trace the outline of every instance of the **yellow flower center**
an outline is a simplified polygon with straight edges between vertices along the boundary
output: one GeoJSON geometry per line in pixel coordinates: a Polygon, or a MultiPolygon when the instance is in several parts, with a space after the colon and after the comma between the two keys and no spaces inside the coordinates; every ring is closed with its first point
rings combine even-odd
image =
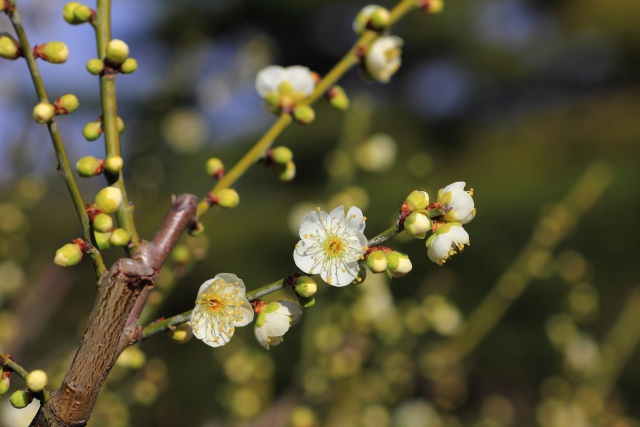
{"type": "Polygon", "coordinates": [[[224,304],[222,300],[219,295],[215,293],[209,294],[203,294],[199,303],[203,306],[207,308],[211,311],[218,311],[224,308],[224,304]]]}
{"type": "Polygon", "coordinates": [[[344,242],[342,238],[335,236],[331,236],[333,237],[328,238],[325,244],[325,249],[327,253],[331,256],[336,256],[342,253],[345,249],[344,242]]]}

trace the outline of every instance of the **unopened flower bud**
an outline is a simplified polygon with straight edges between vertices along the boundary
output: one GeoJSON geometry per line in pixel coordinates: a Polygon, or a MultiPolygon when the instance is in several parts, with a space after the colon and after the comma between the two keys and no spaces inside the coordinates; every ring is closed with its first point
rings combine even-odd
{"type": "Polygon", "coordinates": [[[84,137],[89,141],[94,141],[98,139],[103,131],[101,122],[88,122],[84,127],[82,132],[84,137]]]}
{"type": "Polygon", "coordinates": [[[426,237],[426,233],[432,228],[432,224],[431,220],[428,216],[421,212],[415,211],[410,214],[406,219],[404,223],[404,227],[408,234],[413,237],[422,239],[426,237]]]}
{"type": "Polygon", "coordinates": [[[218,201],[218,205],[223,208],[230,209],[234,208],[238,206],[240,200],[239,195],[236,190],[230,188],[226,188],[218,191],[216,195],[218,201]]]}
{"type": "Polygon", "coordinates": [[[38,123],[42,124],[50,122],[53,118],[55,114],[55,110],[54,106],[47,102],[39,102],[33,109],[33,119],[38,123]]]}
{"type": "Polygon", "coordinates": [[[424,191],[415,190],[407,196],[406,201],[411,211],[417,211],[426,209],[429,204],[429,195],[424,191]]]}
{"type": "Polygon", "coordinates": [[[124,132],[125,128],[125,124],[123,120],[120,116],[119,116],[116,117],[117,128],[119,133],[121,134],[124,132]]]}
{"type": "Polygon", "coordinates": [[[79,24],[87,22],[90,20],[93,14],[93,10],[89,7],[80,3],[78,6],[73,9],[73,14],[75,19],[73,24],[79,24]]]}
{"type": "Polygon", "coordinates": [[[56,254],[54,259],[54,263],[60,266],[65,267],[69,267],[77,264],[81,261],[83,254],[81,248],[77,244],[73,243],[68,243],[63,246],[56,251],[56,254]]]}
{"type": "Polygon", "coordinates": [[[264,96],[264,100],[268,107],[273,111],[277,110],[280,106],[280,103],[282,95],[278,92],[269,92],[264,96]]]}
{"type": "Polygon", "coordinates": [[[93,220],[93,229],[101,233],[105,233],[110,231],[113,227],[113,220],[110,215],[104,213],[97,214],[93,220]]]}
{"type": "Polygon", "coordinates": [[[196,222],[189,230],[189,235],[193,237],[196,237],[204,233],[205,229],[204,225],[200,222],[196,222]]]}
{"type": "Polygon", "coordinates": [[[101,174],[103,169],[104,164],[104,160],[97,158],[93,156],[87,156],[79,159],[76,164],[76,169],[79,175],[83,177],[92,177],[101,174]]]}
{"type": "Polygon", "coordinates": [[[271,156],[274,162],[280,164],[286,164],[293,160],[293,155],[292,150],[285,146],[279,146],[271,150],[271,156]]]}
{"type": "Polygon", "coordinates": [[[298,305],[304,308],[309,308],[315,305],[315,298],[313,297],[308,298],[300,296],[297,301],[298,305]]]}
{"type": "Polygon", "coordinates": [[[220,177],[224,172],[224,164],[218,157],[212,157],[207,160],[206,165],[206,170],[207,174],[213,177],[220,177]]]}
{"type": "Polygon", "coordinates": [[[27,386],[29,390],[35,393],[41,392],[48,384],[48,376],[44,371],[40,370],[32,370],[27,376],[25,380],[27,386]]]}
{"type": "Polygon", "coordinates": [[[373,251],[368,255],[367,260],[367,266],[372,272],[377,274],[386,271],[388,265],[386,256],[383,251],[373,251]]]}
{"type": "Polygon", "coordinates": [[[193,335],[192,329],[188,323],[184,323],[175,327],[174,329],[170,329],[167,333],[171,340],[178,344],[182,344],[186,343],[192,339],[193,335]]]}
{"type": "Polygon", "coordinates": [[[67,94],[57,99],[54,103],[55,110],[57,114],[62,115],[69,114],[75,111],[79,107],[79,103],[78,99],[75,95],[71,94],[67,94]]]}
{"type": "Polygon", "coordinates": [[[69,2],[64,6],[63,11],[63,17],[66,22],[73,25],[77,25],[83,23],[83,21],[79,21],[77,17],[75,16],[74,12],[76,8],[83,5],[78,2],[69,2]]]}
{"type": "Polygon", "coordinates": [[[316,294],[317,290],[317,285],[315,281],[311,277],[307,276],[301,276],[296,280],[295,290],[297,294],[305,298],[311,298],[316,294]]]}
{"type": "Polygon", "coordinates": [[[89,60],[86,65],[86,68],[89,73],[93,75],[97,75],[101,74],[104,70],[104,62],[99,59],[95,58],[89,60]]]}
{"type": "Polygon", "coordinates": [[[128,245],[131,240],[131,236],[128,231],[122,228],[117,228],[111,232],[111,235],[109,240],[111,245],[116,246],[124,246],[128,245]]]}
{"type": "Polygon", "coordinates": [[[9,34],[7,33],[0,33],[0,57],[5,59],[14,60],[20,57],[21,55],[20,43],[9,34]]]}
{"type": "Polygon", "coordinates": [[[296,167],[294,161],[290,161],[285,164],[275,164],[273,169],[274,173],[278,178],[278,179],[282,181],[287,182],[291,181],[295,177],[296,171],[296,167]]]}
{"type": "Polygon", "coordinates": [[[107,249],[111,247],[110,239],[111,235],[111,232],[102,233],[100,232],[94,232],[94,236],[96,241],[97,246],[99,250],[103,250],[107,249]]]}
{"type": "Polygon", "coordinates": [[[412,265],[408,255],[399,252],[393,251],[387,254],[387,261],[388,263],[387,272],[390,277],[401,277],[409,273],[412,269],[412,265]]]}
{"type": "Polygon", "coordinates": [[[69,56],[69,51],[65,43],[61,42],[54,41],[39,45],[34,48],[34,55],[41,58],[46,61],[52,63],[56,64],[60,64],[66,62],[69,56]]]}
{"type": "Polygon", "coordinates": [[[124,74],[130,74],[134,72],[138,69],[138,65],[136,60],[133,58],[126,58],[120,67],[120,71],[124,74]]]}
{"type": "Polygon", "coordinates": [[[118,174],[122,169],[123,165],[123,161],[122,157],[118,156],[110,156],[106,158],[104,165],[105,170],[106,170],[110,173],[114,174],[118,174]]]}
{"type": "Polygon", "coordinates": [[[185,264],[192,259],[190,249],[185,245],[179,244],[181,245],[176,245],[171,253],[171,257],[173,261],[179,264],[185,264]]]}
{"type": "Polygon", "coordinates": [[[381,31],[386,29],[389,27],[391,20],[390,12],[384,7],[376,5],[367,5],[357,14],[353,24],[353,29],[356,34],[360,35],[367,29],[371,29],[377,31],[381,31]]]}
{"type": "Polygon", "coordinates": [[[328,98],[332,107],[340,111],[344,111],[348,109],[350,104],[349,98],[344,90],[341,86],[336,85],[330,89],[327,93],[328,98]]]}
{"type": "Polygon", "coordinates": [[[36,396],[41,402],[43,404],[48,402],[51,396],[50,392],[46,390],[44,390],[41,392],[36,396]]]}
{"type": "Polygon", "coordinates": [[[129,48],[127,44],[121,40],[113,39],[108,43],[106,51],[106,60],[114,64],[122,64],[127,58],[129,54],[129,48]]]}
{"type": "Polygon", "coordinates": [[[293,109],[293,114],[296,120],[301,124],[306,125],[312,122],[315,118],[315,112],[311,106],[307,105],[298,105],[293,109]]]}
{"type": "Polygon", "coordinates": [[[10,379],[7,375],[6,377],[1,375],[2,370],[1,372],[0,370],[0,396],[4,395],[5,394],[9,391],[10,385],[10,379]]]}
{"type": "Polygon", "coordinates": [[[27,407],[31,403],[33,399],[33,395],[31,392],[23,390],[18,390],[12,394],[10,398],[10,402],[13,407],[17,409],[21,409],[27,407]]]}
{"type": "Polygon", "coordinates": [[[429,14],[436,14],[440,13],[443,9],[444,8],[444,4],[443,0],[426,0],[424,6],[425,11],[429,14]]]}
{"type": "Polygon", "coordinates": [[[123,197],[121,192],[119,188],[113,187],[105,187],[98,192],[95,198],[95,203],[98,209],[107,214],[115,213],[121,206],[123,197]]]}

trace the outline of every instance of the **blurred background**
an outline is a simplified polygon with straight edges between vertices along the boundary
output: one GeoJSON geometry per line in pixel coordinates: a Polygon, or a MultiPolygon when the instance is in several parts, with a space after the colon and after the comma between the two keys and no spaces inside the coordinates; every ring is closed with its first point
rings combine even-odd
{"type": "MultiPolygon", "coordinates": [[[[402,67],[387,85],[365,82],[354,69],[341,81],[353,104],[346,114],[333,110],[324,99],[316,104],[317,121],[306,127],[294,126],[275,144],[292,147],[298,172],[294,182],[280,183],[268,169],[258,164],[236,184],[243,203],[233,212],[213,210],[203,218],[206,235],[184,240],[163,270],[145,316],[148,321],[192,309],[199,284],[221,272],[234,272],[253,290],[295,271],[292,255],[301,216],[320,205],[326,211],[340,204],[360,206],[367,217],[366,236],[371,237],[392,225],[405,195],[417,188],[434,193],[451,182],[463,180],[474,189],[478,217],[466,226],[473,244],[440,268],[428,260],[423,241],[397,237],[386,244],[410,255],[414,269],[408,276],[391,280],[371,274],[362,285],[339,289],[321,285],[316,303],[288,333],[283,344],[266,351],[256,343],[250,326],[238,330],[230,344],[215,350],[196,340],[180,346],[161,334],[124,353],[100,395],[90,426],[272,426],[525,427],[640,426],[640,359],[636,348],[640,334],[639,227],[637,223],[640,140],[640,3],[587,0],[478,0],[446,3],[443,15],[410,14],[393,31],[405,40],[402,67]]],[[[365,2],[341,0],[149,1],[113,2],[113,37],[126,40],[139,64],[137,73],[117,78],[118,112],[127,125],[122,137],[127,185],[141,237],[151,238],[170,205],[172,195],[187,192],[203,197],[214,183],[205,173],[205,160],[216,155],[229,167],[274,123],[254,89],[255,73],[269,64],[304,65],[324,75],[356,41],[350,22],[365,2]]],[[[30,110],[37,101],[24,61],[0,61],[0,347],[28,369],[46,368],[54,388],[59,384],[74,353],[95,296],[90,262],[64,270],[52,264],[56,249],[82,233],[56,166],[46,128],[33,123],[30,110]]],[[[71,27],[61,19],[62,1],[37,2],[18,1],[32,45],[58,39],[70,46],[70,60],[61,66],[39,62],[50,99],[72,92],[81,100],[78,112],[58,120],[72,165],[82,156],[105,157],[101,140],[89,144],[81,137],[82,126],[100,115],[97,79],[85,72],[85,62],[97,55],[90,26],[71,27]]],[[[37,403],[20,412],[10,407],[6,396],[0,400],[0,426],[21,426],[37,403]]],[[[87,202],[104,183],[100,177],[79,181],[87,202]]],[[[114,248],[104,253],[109,262],[124,254],[114,248]]],[[[6,16],[0,16],[0,31],[12,32],[6,16]]],[[[284,293],[271,295],[268,300],[292,298],[284,293]]]]}

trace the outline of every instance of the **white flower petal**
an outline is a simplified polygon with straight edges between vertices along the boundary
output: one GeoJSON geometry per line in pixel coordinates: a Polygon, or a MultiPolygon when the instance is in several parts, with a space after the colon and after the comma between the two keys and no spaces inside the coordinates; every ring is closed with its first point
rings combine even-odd
{"type": "Polygon", "coordinates": [[[255,313],[249,301],[245,299],[239,308],[241,311],[241,318],[233,323],[234,325],[240,327],[245,326],[253,321],[255,313]]]}
{"type": "Polygon", "coordinates": [[[285,301],[278,301],[281,307],[277,310],[277,314],[278,313],[292,317],[292,322],[296,322],[299,317],[303,313],[301,309],[295,304],[291,302],[285,301]]]}
{"type": "Polygon", "coordinates": [[[320,211],[313,211],[307,214],[303,219],[300,226],[299,234],[301,239],[309,238],[309,235],[314,234],[319,232],[323,232],[322,227],[319,227],[319,223],[326,222],[328,215],[326,212],[320,211]]]}
{"type": "Polygon", "coordinates": [[[261,97],[265,97],[269,92],[277,92],[280,84],[285,78],[287,74],[285,68],[278,66],[268,66],[260,71],[257,75],[255,85],[257,91],[261,97]]]}
{"type": "Polygon", "coordinates": [[[469,236],[467,232],[463,227],[457,226],[452,226],[447,234],[448,236],[449,234],[452,241],[458,244],[468,244],[470,241],[469,236]]]}
{"type": "Polygon", "coordinates": [[[389,55],[389,53],[400,49],[403,44],[403,40],[396,36],[382,36],[373,42],[365,56],[365,63],[367,72],[374,78],[379,81],[384,83],[388,82],[390,78],[397,70],[401,64],[401,55],[389,55]]]}
{"type": "Polygon", "coordinates": [[[198,294],[199,295],[205,291],[214,281],[216,279],[209,279],[202,284],[199,289],[198,294]]]}
{"type": "Polygon", "coordinates": [[[465,182],[459,181],[461,182],[455,182],[451,184],[450,184],[443,188],[443,194],[448,192],[450,191],[457,190],[464,191],[464,188],[466,184],[466,182],[465,182]]]}
{"type": "Polygon", "coordinates": [[[261,325],[263,326],[257,327],[257,325],[254,329],[254,334],[258,343],[264,347],[264,348],[269,349],[269,337],[267,333],[266,324],[261,325]]]}
{"type": "Polygon", "coordinates": [[[303,92],[307,96],[311,94],[315,88],[316,83],[312,75],[310,70],[306,67],[300,66],[291,66],[285,69],[285,73],[286,71],[285,79],[291,83],[295,91],[303,92]]]}
{"type": "Polygon", "coordinates": [[[364,233],[365,224],[364,217],[362,212],[358,207],[352,206],[349,210],[346,215],[346,222],[347,226],[359,233],[364,233]]]}
{"type": "Polygon", "coordinates": [[[315,274],[318,272],[316,269],[319,265],[323,256],[322,253],[322,249],[320,245],[314,241],[309,239],[302,239],[295,247],[293,256],[296,266],[302,271],[306,273],[315,274]]]}
{"type": "Polygon", "coordinates": [[[439,264],[448,257],[448,254],[451,248],[452,240],[448,233],[437,235],[436,236],[429,247],[427,252],[429,259],[435,263],[439,264]]]}
{"type": "Polygon", "coordinates": [[[290,328],[291,324],[291,320],[289,316],[277,313],[276,311],[271,313],[266,313],[265,315],[266,321],[265,326],[268,337],[274,337],[283,336],[290,328]]]}

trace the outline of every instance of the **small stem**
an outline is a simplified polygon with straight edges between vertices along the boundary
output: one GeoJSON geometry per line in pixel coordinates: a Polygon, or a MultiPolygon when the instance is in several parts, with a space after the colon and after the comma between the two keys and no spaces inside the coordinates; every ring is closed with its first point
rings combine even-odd
{"type": "MultiPolygon", "coordinates": [[[[74,178],[60,133],[55,120],[52,120],[47,126],[51,138],[58,163],[58,167],[59,171],[62,176],[80,221],[83,232],[84,240],[93,244],[93,248],[89,253],[92,260],[97,277],[99,277],[106,269],[92,232],[89,218],[87,214],[83,200],[74,178]]],[[[37,95],[40,102],[49,102],[47,94],[34,56],[25,31],[16,5],[15,0],[7,0],[12,10],[8,14],[20,42],[22,51],[28,66],[37,95]]]]}
{"type": "MultiPolygon", "coordinates": [[[[121,156],[120,139],[117,123],[117,107],[115,74],[103,73],[100,77],[100,90],[102,105],[102,125],[107,157],[114,156],[121,156]]],[[[127,194],[122,171],[120,171],[115,181],[110,183],[120,189],[123,197],[122,205],[116,214],[118,225],[128,231],[132,238],[128,248],[130,252],[140,245],[140,240],[133,217],[134,206],[130,204],[127,194]]],[[[111,0],[98,0],[94,25],[97,43],[98,55],[100,59],[105,59],[107,45],[111,39],[111,0]]]]}
{"type": "MultiPolygon", "coordinates": [[[[211,192],[214,194],[221,189],[230,187],[252,166],[287,128],[292,124],[293,120],[290,114],[284,112],[278,120],[242,159],[218,181],[211,192]]],[[[354,45],[345,55],[326,75],[316,86],[312,94],[303,103],[309,105],[313,104],[349,70],[358,63],[358,54],[360,49],[368,46],[380,36],[376,31],[366,31],[354,45]]],[[[402,0],[391,12],[391,24],[396,22],[419,5],[417,0],[402,0]]],[[[210,205],[205,196],[198,204],[197,215],[199,217],[210,209],[210,205]]]]}
{"type": "Polygon", "coordinates": [[[14,372],[24,379],[26,379],[28,373],[25,369],[5,355],[4,353],[0,352],[0,359],[2,359],[2,362],[0,362],[0,367],[5,366],[9,368],[14,372]]]}

